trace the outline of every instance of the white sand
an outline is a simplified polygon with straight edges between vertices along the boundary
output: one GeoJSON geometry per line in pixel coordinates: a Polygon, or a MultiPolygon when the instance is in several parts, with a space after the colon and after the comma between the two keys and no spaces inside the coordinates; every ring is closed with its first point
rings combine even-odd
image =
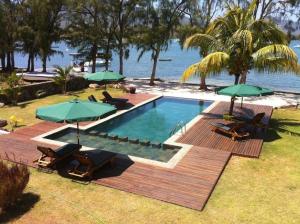
{"type": "Polygon", "coordinates": [[[8,134],[11,133],[3,130],[0,130],[0,135],[8,134]]]}
{"type": "MultiPolygon", "coordinates": [[[[149,81],[129,80],[128,83],[133,84],[137,87],[137,92],[143,92],[155,94],[161,94],[167,96],[190,98],[206,100],[231,101],[229,96],[216,95],[213,91],[200,91],[199,86],[191,85],[186,85],[164,82],[165,83],[156,82],[156,85],[152,87],[148,85],[149,81]]],[[[274,107],[295,106],[300,104],[300,95],[289,93],[275,93],[274,95],[258,97],[244,97],[244,103],[251,103],[256,104],[273,106],[274,107]]]]}

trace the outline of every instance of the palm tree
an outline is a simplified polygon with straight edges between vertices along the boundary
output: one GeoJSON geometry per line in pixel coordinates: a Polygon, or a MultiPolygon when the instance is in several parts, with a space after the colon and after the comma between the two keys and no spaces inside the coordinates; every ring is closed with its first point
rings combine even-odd
{"type": "Polygon", "coordinates": [[[59,75],[57,76],[56,76],[54,80],[57,85],[61,86],[62,90],[62,93],[65,94],[67,93],[67,82],[69,81],[70,77],[70,73],[72,69],[72,66],[67,66],[69,67],[64,68],[60,66],[55,66],[55,72],[59,75]]]}
{"type": "MultiPolygon", "coordinates": [[[[188,46],[194,46],[197,44],[209,49],[209,54],[199,62],[188,67],[184,72],[182,76],[182,81],[185,81],[193,75],[198,74],[204,75],[217,74],[223,70],[227,70],[229,74],[235,76],[235,84],[242,83],[246,83],[247,74],[252,68],[262,72],[285,72],[289,71],[299,73],[300,67],[296,53],[292,49],[287,46],[287,36],[272,22],[264,19],[256,20],[254,16],[254,12],[258,1],[254,0],[248,7],[243,9],[239,7],[234,8],[229,10],[225,16],[216,19],[210,24],[205,34],[195,34],[187,39],[185,45],[188,46]]],[[[233,108],[233,100],[231,104],[233,108]]]]}
{"type": "Polygon", "coordinates": [[[197,45],[209,49],[209,54],[199,62],[192,65],[185,70],[182,76],[182,80],[185,81],[193,75],[198,74],[204,74],[206,75],[218,73],[223,70],[227,70],[230,75],[235,75],[235,83],[245,83],[249,70],[254,69],[259,71],[270,72],[286,71],[299,72],[299,67],[297,55],[292,49],[287,46],[287,39],[285,33],[278,28],[275,24],[267,20],[256,20],[253,13],[256,7],[257,1],[255,0],[248,7],[244,9],[237,7],[228,11],[224,17],[217,18],[209,26],[206,33],[202,34],[196,34],[186,39],[185,46],[193,46],[197,45]]]}
{"type": "Polygon", "coordinates": [[[139,52],[138,61],[145,54],[143,53],[150,51],[151,53],[151,60],[153,60],[152,69],[150,80],[150,86],[154,85],[158,60],[161,52],[167,50],[174,31],[176,27],[180,24],[180,20],[183,16],[184,11],[186,2],[185,0],[178,1],[174,0],[171,1],[167,0],[161,0],[159,1],[149,1],[147,6],[145,6],[143,18],[141,25],[138,30],[138,33],[135,38],[133,38],[139,52]]]}

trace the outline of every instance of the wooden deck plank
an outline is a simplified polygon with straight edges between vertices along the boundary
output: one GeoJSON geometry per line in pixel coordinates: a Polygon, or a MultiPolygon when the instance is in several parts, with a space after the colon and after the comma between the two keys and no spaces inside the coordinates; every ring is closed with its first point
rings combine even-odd
{"type": "MultiPolygon", "coordinates": [[[[235,155],[250,157],[254,157],[258,158],[260,154],[262,147],[264,134],[262,130],[257,130],[255,136],[250,138],[251,139],[243,140],[233,141],[229,138],[219,133],[212,132],[210,123],[224,122],[222,115],[227,112],[229,107],[229,103],[225,102],[219,102],[217,106],[210,111],[192,127],[178,140],[178,142],[197,146],[206,147],[219,150],[232,152],[235,155]]],[[[269,106],[265,106],[249,104],[243,104],[243,109],[238,105],[235,106],[234,113],[236,115],[243,116],[247,116],[251,117],[258,113],[263,112],[266,114],[263,121],[267,125],[272,114],[273,109],[269,106]]]]}
{"type": "MultiPolygon", "coordinates": [[[[188,130],[186,134],[180,138],[179,142],[188,143],[194,145],[189,151],[173,169],[169,169],[135,162],[118,158],[114,167],[107,166],[97,172],[94,183],[109,187],[179,205],[198,210],[202,210],[207,202],[230,158],[232,153],[244,155],[256,155],[261,150],[262,142],[262,138],[253,139],[252,143],[246,142],[234,142],[221,135],[213,133],[210,130],[209,122],[215,122],[222,113],[226,103],[221,103],[201,119],[192,128],[188,130]]],[[[0,136],[0,154],[4,159],[7,153],[12,160],[14,157],[17,162],[27,163],[28,165],[35,166],[32,161],[37,158],[39,154],[36,149],[36,146],[41,144],[31,140],[31,138],[59,127],[64,124],[57,124],[49,122],[43,122],[38,124],[20,129],[15,132],[8,135],[0,136]]],[[[138,104],[155,96],[148,94],[130,94],[126,96],[132,104],[138,104]]],[[[257,106],[248,108],[247,104],[247,112],[249,113],[252,108],[256,112],[262,110],[269,110],[268,115],[273,111],[268,108],[257,106]]],[[[266,122],[268,121],[269,117],[267,117],[266,122]]]]}

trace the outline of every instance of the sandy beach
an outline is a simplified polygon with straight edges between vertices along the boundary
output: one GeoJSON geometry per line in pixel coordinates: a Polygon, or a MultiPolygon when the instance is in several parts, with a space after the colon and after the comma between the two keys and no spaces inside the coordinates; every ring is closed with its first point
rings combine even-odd
{"type": "MultiPolygon", "coordinates": [[[[175,83],[171,82],[156,82],[156,86],[149,86],[149,81],[145,80],[136,80],[130,79],[125,82],[129,85],[135,85],[137,89],[137,92],[143,92],[168,96],[180,97],[198,99],[204,100],[225,101],[230,101],[230,97],[226,96],[218,95],[214,92],[214,87],[209,87],[210,91],[205,91],[199,90],[199,86],[195,85],[175,83]]],[[[271,106],[275,108],[279,108],[292,106],[296,106],[300,104],[300,94],[289,93],[275,92],[274,95],[258,97],[244,97],[243,102],[247,103],[271,106]]],[[[241,101],[238,98],[237,101],[241,101]]]]}

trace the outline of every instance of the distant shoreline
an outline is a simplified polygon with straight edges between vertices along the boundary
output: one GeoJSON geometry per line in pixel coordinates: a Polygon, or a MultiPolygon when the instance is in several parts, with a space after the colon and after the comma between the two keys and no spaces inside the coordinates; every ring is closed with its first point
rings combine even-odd
{"type": "MultiPolygon", "coordinates": [[[[182,83],[178,81],[165,80],[161,78],[156,78],[155,81],[161,82],[165,82],[167,83],[179,85],[193,86],[197,86],[201,85],[199,83],[195,83],[191,82],[182,83]]],[[[300,92],[296,92],[280,90],[274,90],[275,93],[281,93],[290,94],[299,95],[300,97],[300,92]]],[[[127,80],[142,81],[147,81],[151,79],[147,77],[142,77],[140,78],[130,78],[127,80]]],[[[218,87],[222,87],[227,85],[219,85],[207,84],[207,87],[214,87],[212,88],[218,87]]]]}

